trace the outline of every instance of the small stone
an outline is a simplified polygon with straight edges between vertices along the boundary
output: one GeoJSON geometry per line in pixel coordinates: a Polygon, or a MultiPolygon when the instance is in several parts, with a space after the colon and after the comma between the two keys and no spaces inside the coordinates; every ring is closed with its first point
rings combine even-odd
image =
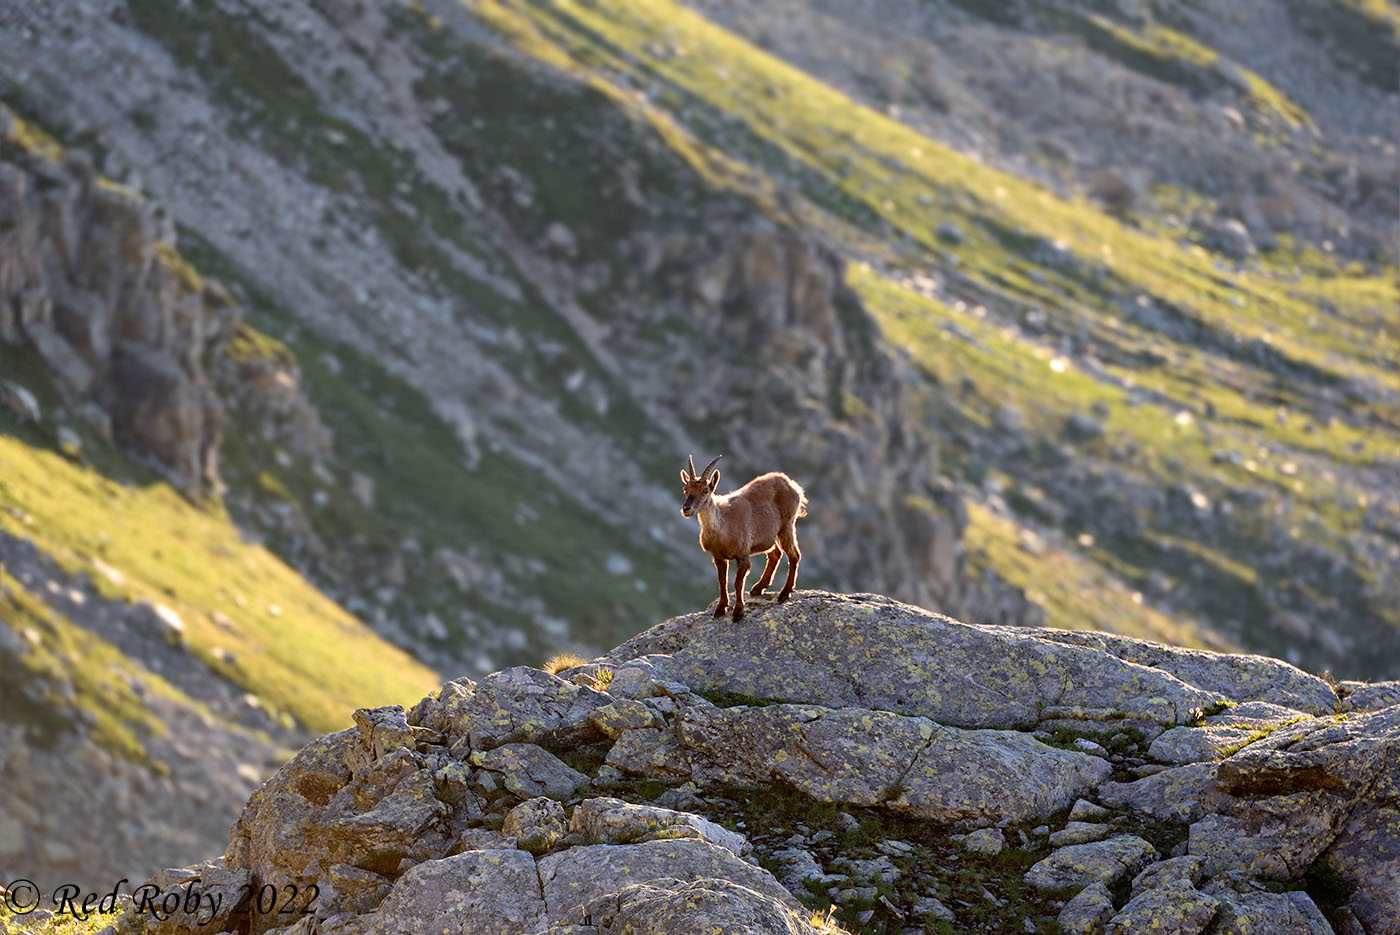
{"type": "Polygon", "coordinates": [[[81,436],[69,426],[58,426],[56,434],[58,449],[66,456],[72,459],[80,458],[83,445],[81,436]]]}
{"type": "Polygon", "coordinates": [[[42,842],[41,849],[46,860],[51,863],[64,864],[74,861],[78,855],[73,847],[65,842],[50,839],[42,842]]]}
{"type": "Polygon", "coordinates": [[[545,231],[544,244],[548,251],[561,258],[572,258],[577,252],[577,239],[570,229],[559,221],[552,221],[545,231]]]}
{"type": "Polygon", "coordinates": [[[846,907],[865,902],[875,901],[878,891],[875,886],[856,886],[838,890],[832,900],[837,904],[846,907]]]}
{"type": "Polygon", "coordinates": [[[1205,234],[1204,243],[1207,248],[1218,252],[1236,261],[1241,261],[1255,254],[1255,246],[1247,228],[1240,220],[1229,218],[1218,221],[1205,234]]]}
{"type": "Polygon", "coordinates": [[[1050,835],[1049,840],[1053,846],[1058,847],[1080,844],[1101,840],[1107,836],[1109,829],[1105,824],[1070,821],[1065,828],[1050,835]]]}
{"type": "Polygon", "coordinates": [[[797,847],[789,847],[772,853],[769,857],[774,873],[782,884],[791,891],[800,892],[808,881],[820,881],[824,876],[823,869],[811,852],[797,847]]]}
{"type": "Polygon", "coordinates": [[[1081,737],[1074,740],[1073,745],[1075,748],[1091,755],[1106,758],[1108,757],[1108,752],[1104,747],[1097,743],[1086,738],[1081,737]]]}
{"type": "Polygon", "coordinates": [[[940,920],[952,922],[957,920],[955,914],[935,897],[925,896],[916,901],[910,909],[910,916],[916,919],[925,919],[940,920]]]}
{"type": "Polygon", "coordinates": [[[907,842],[898,840],[889,840],[880,842],[875,845],[876,850],[881,853],[891,857],[902,857],[914,855],[915,847],[907,842]]]}
{"type": "Polygon", "coordinates": [[[1132,882],[1132,892],[1134,896],[1143,891],[1161,886],[1173,880],[1185,880],[1192,886],[1199,883],[1204,873],[1206,858],[1196,855],[1187,855],[1172,858],[1150,865],[1135,877],[1132,882]]]}
{"type": "Polygon", "coordinates": [[[946,244],[957,246],[965,240],[965,235],[962,229],[957,225],[950,221],[946,221],[939,224],[936,230],[936,234],[937,238],[946,244]]]}
{"type": "Polygon", "coordinates": [[[963,847],[969,851],[987,856],[994,856],[1002,852],[1005,846],[1005,839],[1002,830],[997,828],[975,830],[968,834],[963,841],[963,847]]]}
{"type": "Polygon", "coordinates": [[[1069,822],[1082,822],[1103,820],[1111,814],[1108,809],[1082,798],[1076,801],[1069,814],[1068,818],[1069,822]]]}
{"type": "Polygon", "coordinates": [[[375,501],[375,485],[373,479],[359,472],[353,472],[350,478],[350,486],[351,494],[361,506],[367,509],[373,508],[375,501]]]}
{"type": "Polygon", "coordinates": [[[1067,418],[1062,430],[1062,434],[1068,441],[1088,441],[1104,435],[1104,428],[1098,421],[1085,414],[1075,412],[1067,418]]]}
{"type": "Polygon", "coordinates": [[[0,399],[11,412],[20,418],[28,422],[37,423],[41,420],[41,410],[37,400],[31,391],[19,384],[11,382],[2,382],[0,386],[0,399]]]}
{"type": "Polygon", "coordinates": [[[511,809],[506,815],[501,831],[504,835],[517,838],[517,846],[538,856],[548,851],[565,833],[566,828],[564,811],[559,803],[549,798],[541,796],[530,799],[511,809]]]}

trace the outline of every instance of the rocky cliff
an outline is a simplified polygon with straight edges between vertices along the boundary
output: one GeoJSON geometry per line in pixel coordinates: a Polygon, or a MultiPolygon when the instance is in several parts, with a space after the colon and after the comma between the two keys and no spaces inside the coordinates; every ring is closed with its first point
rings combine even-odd
{"type": "Polygon", "coordinates": [[[228,294],[214,284],[206,288],[174,254],[170,239],[160,237],[159,223],[145,198],[99,179],[88,156],[81,150],[59,156],[27,138],[34,130],[16,125],[9,110],[0,109],[0,131],[6,150],[0,176],[0,340],[25,347],[45,363],[66,396],[84,405],[108,437],[114,435],[149,457],[181,485],[197,494],[216,489],[221,413],[207,370],[236,321],[228,294]]]}
{"type": "MultiPolygon", "coordinates": [[[[553,674],[524,666],[451,682],[414,706],[359,710],[352,727],[308,744],[248,801],[222,858],[155,877],[155,884],[236,895],[244,885],[315,895],[303,918],[229,915],[232,899],[203,931],[265,932],[734,933],[862,932],[1329,933],[1392,935],[1399,931],[1396,782],[1400,780],[1400,688],[1395,683],[1334,685],[1266,656],[1217,654],[1110,636],[967,624],[876,596],[803,591],[786,604],[759,601],[740,625],[696,614],[664,621],[598,660],[553,674]]],[[[127,913],[115,932],[186,932],[189,923],[127,913]]]]}

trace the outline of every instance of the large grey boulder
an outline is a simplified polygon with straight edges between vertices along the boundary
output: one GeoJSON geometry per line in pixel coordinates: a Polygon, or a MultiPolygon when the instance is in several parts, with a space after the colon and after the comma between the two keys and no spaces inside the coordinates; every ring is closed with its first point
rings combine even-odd
{"type": "Polygon", "coordinates": [[[1110,887],[1135,874],[1157,856],[1155,849],[1148,841],[1133,835],[1119,835],[1106,840],[1064,847],[1057,850],[1031,867],[1024,879],[1038,890],[1051,891],[1101,882],[1110,887]]]}
{"type": "Polygon", "coordinates": [[[1148,752],[1149,757],[1162,763],[1181,764],[1219,760],[1231,755],[1279,728],[1306,719],[1307,715],[1289,708],[1264,702],[1248,702],[1203,719],[1199,725],[1174,727],[1164,732],[1151,742],[1148,752]]]}
{"type": "Polygon", "coordinates": [[[1219,904],[1211,935],[1333,935],[1333,929],[1310,897],[1303,891],[1271,892],[1241,872],[1232,872],[1214,878],[1202,887],[1202,891],[1218,900],[1219,904]]]}
{"type": "Polygon", "coordinates": [[[1364,798],[1374,806],[1385,802],[1375,796],[1373,786],[1389,773],[1400,750],[1400,706],[1365,714],[1353,714],[1347,719],[1312,719],[1283,728],[1218,764],[1214,780],[1222,797],[1211,812],[1191,825],[1190,852],[1206,857],[1208,875],[1230,870],[1243,870],[1263,879],[1288,880],[1302,875],[1345,829],[1355,806],[1364,798]]]}
{"type": "Polygon", "coordinates": [[[583,800],[575,809],[570,822],[570,830],[583,834],[585,838],[597,843],[636,843],[649,839],[695,837],[724,848],[736,856],[743,857],[753,849],[745,836],[724,828],[698,815],[656,806],[630,803],[618,798],[600,797],[583,800]]]}
{"type": "MultiPolygon", "coordinates": [[[[193,867],[158,871],[150,881],[162,897],[173,892],[181,895],[182,907],[190,898],[198,908],[194,912],[177,911],[166,914],[149,912],[128,913],[121,917],[121,929],[125,932],[146,935],[192,935],[235,930],[242,920],[233,914],[246,887],[253,881],[247,869],[226,867],[222,861],[212,861],[193,867]]],[[[24,918],[19,915],[11,924],[24,918]]]]}
{"type": "Polygon", "coordinates": [[[533,857],[521,850],[477,850],[419,864],[400,877],[364,930],[367,935],[513,935],[536,932],[546,928],[545,904],[533,857]]]}
{"type": "Polygon", "coordinates": [[[693,707],[680,712],[679,735],[697,781],[718,781],[754,785],[780,783],[822,801],[859,805],[881,805],[936,820],[1027,818],[1049,814],[1067,806],[1108,776],[1112,768],[1102,759],[1043,745],[1028,735],[1012,731],[966,730],[941,726],[925,719],[860,708],[832,709],[807,704],[733,708],[693,707]]]}
{"type": "Polygon", "coordinates": [[[510,743],[489,750],[472,752],[470,759],[472,764],[500,776],[505,787],[521,798],[545,797],[564,801],[589,783],[589,778],[566,764],[557,757],[536,745],[523,743],[510,743]]]}
{"type": "Polygon", "coordinates": [[[700,839],[660,840],[628,845],[592,845],[573,848],[539,859],[538,869],[550,922],[584,922],[583,910],[593,899],[617,893],[629,885],[664,880],[725,880],[766,896],[794,910],[802,908],[771,874],[740,859],[728,850],[700,839]]]}
{"type": "Polygon", "coordinates": [[[1373,683],[1345,681],[1338,684],[1341,711],[1374,711],[1395,705],[1400,705],[1400,679],[1373,683]]]}
{"type": "Polygon", "coordinates": [[[614,701],[608,695],[570,682],[539,669],[517,666],[488,675],[475,686],[475,690],[452,703],[447,731],[452,738],[467,738],[473,750],[489,749],[506,743],[550,741],[564,743],[580,739],[601,739],[601,733],[590,722],[590,714],[614,701]]]}
{"type": "MultiPolygon", "coordinates": [[[[1379,772],[1363,799],[1352,808],[1340,832],[1323,856],[1351,891],[1350,907],[1370,935],[1400,935],[1400,744],[1392,742],[1386,746],[1379,772]]],[[[1400,710],[1393,707],[1377,713],[1376,718],[1380,724],[1392,723],[1394,718],[1381,715],[1400,710]]],[[[1368,728],[1363,722],[1358,728],[1368,728]]]]}
{"type": "Polygon", "coordinates": [[[1163,935],[1200,935],[1214,918],[1220,903],[1215,897],[1196,890],[1188,880],[1175,879],[1135,895],[1107,925],[1107,935],[1138,935],[1145,932],[1159,933],[1163,935]]]}
{"type": "Polygon", "coordinates": [[[1188,722],[1201,710],[1220,701],[1266,700],[1308,712],[1332,712],[1338,699],[1325,682],[1276,659],[1192,651],[1118,637],[1043,629],[970,625],[882,597],[802,591],[786,604],[757,605],[744,621],[719,627],[704,613],[675,618],[649,629],[607,655],[615,665],[645,655],[660,678],[681,682],[700,692],[715,690],[836,707],[860,706],[928,718],[942,724],[971,728],[1026,728],[1050,720],[1113,721],[1126,719],[1169,727],[1188,722]]]}
{"type": "Polygon", "coordinates": [[[306,829],[306,839],[323,847],[330,861],[349,864],[378,872],[392,872],[404,858],[422,859],[439,855],[444,840],[428,833],[439,827],[451,809],[436,797],[436,786],[430,770],[416,770],[394,784],[392,790],[363,811],[355,811],[344,801],[345,813],[325,820],[306,829]]]}
{"type": "Polygon", "coordinates": [[[1156,820],[1171,820],[1186,823],[1201,819],[1220,797],[1216,782],[1217,763],[1199,763],[1164,770],[1132,782],[1106,782],[1100,785],[1098,792],[1100,800],[1106,805],[1118,807],[1125,806],[1156,820]]]}
{"type": "MultiPolygon", "coordinates": [[[[423,774],[414,753],[401,747],[374,759],[373,728],[368,743],[363,729],[358,727],[323,736],[307,745],[254,793],[233,826],[225,859],[228,866],[250,871],[253,879],[280,889],[292,884],[304,893],[310,885],[323,886],[330,867],[341,864],[376,871],[396,869],[403,858],[412,855],[421,860],[442,855],[434,851],[448,843],[434,832],[441,804],[432,799],[432,780],[423,774]],[[401,783],[404,791],[395,797],[401,783]]],[[[316,908],[330,915],[360,904],[359,894],[332,883],[316,908]]],[[[251,916],[253,935],[270,928],[278,921],[275,916],[251,916]]]]}

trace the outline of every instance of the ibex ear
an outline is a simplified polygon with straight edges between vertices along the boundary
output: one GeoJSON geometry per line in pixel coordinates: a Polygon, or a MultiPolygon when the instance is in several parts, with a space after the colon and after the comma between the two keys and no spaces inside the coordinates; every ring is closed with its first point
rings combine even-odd
{"type": "Polygon", "coordinates": [[[692,479],[684,468],[680,472],[680,477],[684,483],[689,484],[692,479]]]}
{"type": "Polygon", "coordinates": [[[715,470],[710,479],[709,484],[710,491],[716,490],[721,475],[719,470],[715,470]]]}

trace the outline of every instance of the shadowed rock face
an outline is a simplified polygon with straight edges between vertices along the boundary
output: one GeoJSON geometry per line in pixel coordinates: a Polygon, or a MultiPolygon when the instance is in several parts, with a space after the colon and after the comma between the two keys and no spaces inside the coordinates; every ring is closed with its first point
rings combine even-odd
{"type": "MultiPolygon", "coordinates": [[[[802,907],[817,908],[826,886],[848,920],[963,919],[936,898],[893,886],[939,842],[954,843],[972,869],[1030,857],[998,924],[1058,913],[1062,931],[1329,932],[1328,924],[1307,891],[1275,891],[1327,862],[1337,880],[1328,910],[1361,922],[1368,935],[1397,935],[1394,881],[1400,861],[1393,786],[1400,753],[1400,706],[1341,716],[1326,710],[1327,687],[1273,659],[1182,652],[1150,644],[968,625],[879,598],[799,592],[788,605],[763,607],[741,625],[693,616],[665,621],[604,658],[557,674],[519,667],[473,682],[454,680],[407,712],[397,707],[357,711],[354,727],[309,744],[248,801],[222,862],[167,875],[227,888],[239,882],[321,887],[315,923],[321,933],[517,932],[522,933],[809,933],[817,931],[802,907]],[[784,837],[725,818],[724,797],[779,793],[807,802],[865,811],[865,822],[843,813],[833,824],[850,832],[887,819],[919,830],[877,842],[876,853],[814,857],[817,835],[784,837]],[[1110,741],[1108,735],[1202,702],[1220,709],[1177,730],[1253,729],[1232,745],[1110,741]],[[1062,750],[1049,732],[1015,729],[1070,720],[1063,708],[1120,752],[1083,740],[1062,750]],[[1062,687],[1044,722],[1026,715],[1057,681],[1062,687]],[[785,703],[743,693],[778,689],[823,702],[785,703]],[[959,705],[960,688],[973,683],[983,693],[959,705]],[[1202,761],[1174,765],[1187,748],[1202,761]]],[[[169,925],[136,918],[119,928],[174,935],[169,925]]],[[[252,935],[273,931],[272,920],[260,919],[252,935]]]]}
{"type": "MultiPolygon", "coordinates": [[[[76,152],[57,163],[21,151],[0,164],[0,229],[4,229],[0,279],[0,340],[27,345],[47,364],[64,393],[96,402],[107,416],[111,430],[157,464],[184,487],[198,493],[216,485],[221,410],[204,367],[238,321],[231,299],[223,289],[180,274],[143,198],[115,187],[99,185],[90,160],[76,152]]],[[[0,112],[0,134],[9,135],[10,115],[0,112]]]]}

